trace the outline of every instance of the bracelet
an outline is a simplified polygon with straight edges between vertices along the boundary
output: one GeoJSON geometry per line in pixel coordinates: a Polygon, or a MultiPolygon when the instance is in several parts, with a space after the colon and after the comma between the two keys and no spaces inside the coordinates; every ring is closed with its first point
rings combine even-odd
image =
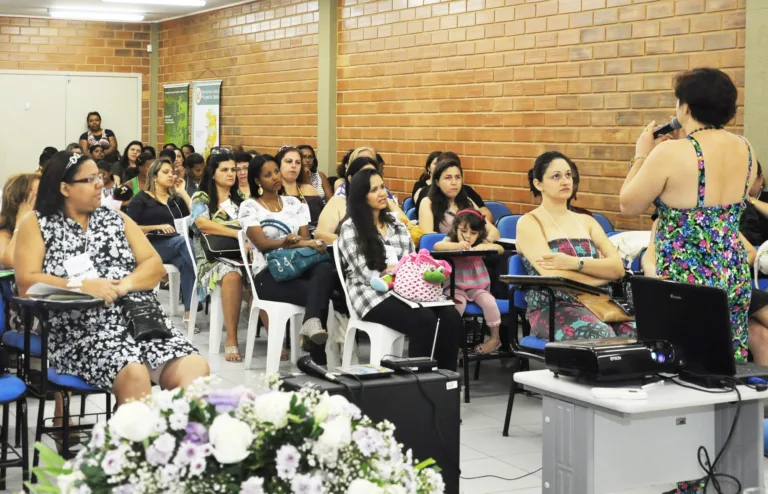
{"type": "Polygon", "coordinates": [[[645,156],[636,156],[632,158],[629,163],[630,168],[638,161],[643,160],[647,157],[645,156]]]}

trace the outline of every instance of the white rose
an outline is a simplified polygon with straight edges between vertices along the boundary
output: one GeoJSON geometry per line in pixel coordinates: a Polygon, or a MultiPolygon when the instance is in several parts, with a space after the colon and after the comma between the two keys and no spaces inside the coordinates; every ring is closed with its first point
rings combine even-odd
{"type": "Polygon", "coordinates": [[[109,423],[112,431],[120,437],[127,439],[133,442],[141,442],[148,438],[154,430],[156,423],[156,414],[144,403],[140,401],[135,401],[121,405],[113,416],[109,423]]]}
{"type": "Polygon", "coordinates": [[[63,475],[57,476],[57,486],[62,494],[69,494],[77,491],[74,484],[78,480],[83,480],[84,478],[83,474],[79,471],[76,471],[70,474],[63,475]]]}
{"type": "Polygon", "coordinates": [[[355,479],[350,485],[347,490],[347,494],[383,494],[383,490],[375,484],[367,480],[363,479],[355,479]]]}
{"type": "Polygon", "coordinates": [[[290,409],[291,400],[293,399],[294,393],[278,392],[272,392],[257,397],[255,401],[253,410],[255,418],[261,422],[268,422],[274,425],[278,429],[285,427],[288,420],[287,415],[290,409]]]}
{"type": "Polygon", "coordinates": [[[349,418],[341,416],[322,424],[324,431],[313,446],[313,453],[323,462],[332,466],[336,464],[339,449],[349,445],[351,441],[351,424],[349,418]]]}
{"type": "Polygon", "coordinates": [[[317,423],[324,422],[328,417],[330,408],[329,395],[326,391],[321,397],[319,402],[315,407],[314,414],[314,418],[317,423]]]}
{"type": "Polygon", "coordinates": [[[387,494],[406,494],[406,490],[403,486],[399,485],[391,485],[384,488],[384,493],[387,494]]]}
{"type": "Polygon", "coordinates": [[[213,447],[213,454],[217,461],[222,464],[230,464],[237,463],[245,459],[249,454],[248,450],[254,439],[253,433],[248,425],[241,421],[231,417],[227,414],[216,416],[209,430],[209,434],[210,442],[213,447]]]}

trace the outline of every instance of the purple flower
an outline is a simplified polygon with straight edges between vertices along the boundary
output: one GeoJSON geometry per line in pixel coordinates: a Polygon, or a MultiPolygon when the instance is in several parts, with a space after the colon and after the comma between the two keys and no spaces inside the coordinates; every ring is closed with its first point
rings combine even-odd
{"type": "Polygon", "coordinates": [[[239,404],[242,393],[240,390],[212,390],[205,400],[210,404],[215,406],[217,413],[222,414],[235,410],[239,404]]]}
{"type": "Polygon", "coordinates": [[[186,435],[184,441],[190,442],[194,444],[202,444],[208,442],[208,433],[206,428],[203,424],[196,422],[190,422],[186,427],[186,435]]]}
{"type": "Polygon", "coordinates": [[[123,461],[120,452],[116,451],[111,451],[105,455],[101,465],[102,469],[106,475],[111,476],[116,475],[122,471],[122,465],[123,461]]]}

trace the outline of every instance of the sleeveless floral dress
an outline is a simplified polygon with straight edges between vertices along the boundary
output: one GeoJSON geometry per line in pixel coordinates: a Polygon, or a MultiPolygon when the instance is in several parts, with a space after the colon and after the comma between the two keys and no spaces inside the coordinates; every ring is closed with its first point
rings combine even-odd
{"type": "MultiPolygon", "coordinates": [[[[49,359],[57,372],[77,376],[93,386],[109,391],[117,375],[129,362],[143,363],[154,369],[171,360],[198,353],[181,332],[175,328],[167,316],[162,321],[173,334],[170,338],[136,342],[130,333],[123,310],[119,304],[84,310],[63,311],[50,314],[49,359]]],[[[101,207],[91,213],[86,233],[78,223],[60,213],[49,216],[42,216],[36,212],[45,247],[42,273],[64,278],[68,277],[64,265],[66,260],[87,252],[100,278],[111,280],[120,280],[136,270],[136,260],[125,235],[125,222],[118,212],[106,207],[101,207]]],[[[131,293],[126,296],[138,301],[160,305],[153,291],[131,293]]]]}
{"type": "Polygon", "coordinates": [[[696,208],[682,209],[671,208],[657,198],[655,202],[659,213],[659,222],[655,238],[657,253],[657,272],[660,277],[665,276],[674,281],[700,284],[722,288],[727,292],[731,315],[732,340],[734,356],[737,361],[747,361],[748,331],[747,326],[748,312],[751,296],[751,277],[745,249],[739,239],[739,221],[745,206],[744,199],[748,192],[752,166],[752,154],[749,148],[749,169],[743,198],[740,202],[723,206],[705,206],[705,165],[701,147],[694,137],[690,135],[686,138],[693,144],[698,160],[698,196],[696,208]]]}

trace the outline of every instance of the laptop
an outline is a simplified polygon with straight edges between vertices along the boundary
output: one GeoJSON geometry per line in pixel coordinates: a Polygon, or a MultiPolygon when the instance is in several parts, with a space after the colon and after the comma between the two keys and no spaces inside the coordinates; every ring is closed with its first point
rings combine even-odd
{"type": "Polygon", "coordinates": [[[726,292],[719,288],[639,276],[631,278],[631,284],[638,336],[638,341],[666,340],[675,347],[676,357],[681,368],[680,378],[710,387],[721,387],[717,379],[702,380],[700,376],[730,376],[740,379],[768,376],[768,367],[750,363],[736,363],[733,354],[731,332],[730,312],[726,292]]]}

